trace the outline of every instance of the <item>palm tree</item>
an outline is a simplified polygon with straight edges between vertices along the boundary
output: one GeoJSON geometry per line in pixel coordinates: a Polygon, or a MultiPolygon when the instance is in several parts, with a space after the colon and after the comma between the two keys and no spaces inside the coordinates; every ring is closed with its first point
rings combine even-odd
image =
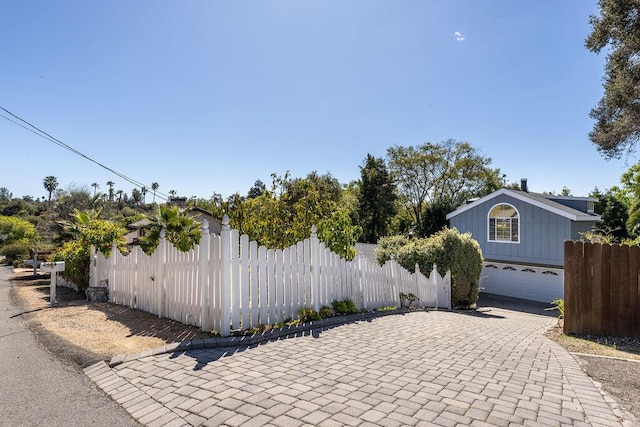
{"type": "Polygon", "coordinates": [[[52,193],[56,190],[58,186],[58,182],[56,177],[52,176],[48,176],[44,178],[43,183],[44,188],[48,191],[48,203],[50,207],[51,201],[51,197],[52,193]]]}
{"type": "Polygon", "coordinates": [[[141,200],[142,200],[142,195],[140,191],[136,188],[135,187],[132,191],[131,195],[134,206],[138,206],[139,205],[141,200]]]}
{"type": "Polygon", "coordinates": [[[93,193],[94,198],[95,198],[97,190],[98,187],[99,189],[99,184],[94,182],[90,185],[94,188],[94,195],[93,193]]]}
{"type": "Polygon", "coordinates": [[[201,232],[201,223],[181,212],[177,206],[160,205],[158,213],[151,218],[150,230],[149,233],[141,242],[142,249],[149,254],[154,251],[159,242],[161,230],[165,230],[165,237],[167,241],[171,243],[180,251],[186,252],[193,248],[200,240],[201,232]]]}
{"type": "Polygon", "coordinates": [[[116,194],[118,197],[118,202],[122,202],[123,191],[122,190],[118,190],[116,193],[116,194]]]}
{"type": "Polygon", "coordinates": [[[143,186],[141,189],[142,197],[142,204],[145,205],[146,203],[146,194],[148,190],[147,187],[143,186]]]}
{"type": "Polygon", "coordinates": [[[173,202],[173,198],[174,199],[177,192],[175,190],[171,190],[168,192],[170,196],[169,201],[170,203],[173,202]]]}
{"type": "Polygon", "coordinates": [[[157,189],[158,191],[159,185],[157,182],[153,182],[151,186],[151,187],[153,191],[153,204],[155,204],[155,199],[156,193],[157,189]]]}
{"type": "Polygon", "coordinates": [[[113,186],[116,184],[112,181],[108,181],[106,184],[108,185],[109,189],[109,201],[112,202],[113,202],[114,193],[113,186]]]}

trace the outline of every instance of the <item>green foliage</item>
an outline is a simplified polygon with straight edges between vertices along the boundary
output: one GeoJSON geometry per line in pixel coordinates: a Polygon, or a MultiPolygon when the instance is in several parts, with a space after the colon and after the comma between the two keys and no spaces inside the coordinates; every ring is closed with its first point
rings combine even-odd
{"type": "Polygon", "coordinates": [[[356,256],[356,251],[354,246],[358,239],[362,231],[361,227],[357,225],[352,225],[348,212],[344,209],[339,208],[327,219],[321,220],[318,227],[318,237],[329,249],[347,260],[351,260],[356,256]]]}
{"type": "Polygon", "coordinates": [[[565,310],[564,299],[559,298],[552,301],[550,303],[554,305],[553,309],[557,309],[559,311],[559,315],[558,318],[560,319],[564,319],[565,315],[565,310]]]}
{"type": "Polygon", "coordinates": [[[322,306],[319,313],[321,317],[323,319],[331,317],[335,314],[334,313],[331,307],[326,306],[322,306]]]}
{"type": "Polygon", "coordinates": [[[478,286],[482,269],[483,259],[478,242],[473,239],[469,233],[460,234],[455,228],[451,229],[447,228],[428,238],[420,238],[410,239],[400,236],[392,236],[382,239],[376,255],[378,261],[381,265],[393,256],[398,263],[409,271],[414,271],[416,263],[424,274],[430,273],[435,263],[441,276],[450,270],[452,277],[452,303],[454,307],[468,308],[476,303],[478,295],[478,286]]]}
{"type": "Polygon", "coordinates": [[[396,212],[396,186],[386,166],[384,159],[367,154],[364,165],[360,167],[361,175],[359,189],[358,219],[363,231],[361,241],[367,243],[376,243],[380,237],[386,236],[392,219],[396,212]]]}
{"type": "Polygon", "coordinates": [[[336,300],[332,301],[333,312],[334,311],[336,315],[345,315],[358,313],[355,303],[351,300],[347,299],[348,300],[342,300],[340,301],[336,300]]]}
{"type": "Polygon", "coordinates": [[[307,307],[298,310],[298,314],[299,320],[302,323],[319,320],[323,319],[322,318],[321,314],[316,311],[313,308],[307,307]]]}
{"type": "Polygon", "coordinates": [[[98,219],[85,212],[77,214],[72,233],[76,238],[65,243],[51,255],[51,261],[65,261],[65,271],[60,274],[78,286],[80,290],[86,289],[89,281],[90,248],[93,244],[99,251],[108,256],[114,242],[120,250],[125,251],[125,242],[122,236],[127,232],[124,228],[112,222],[98,219]]]}
{"type": "Polygon", "coordinates": [[[30,249],[31,249],[30,245],[22,241],[11,243],[0,246],[0,255],[4,255],[9,262],[12,263],[17,260],[21,259],[25,259],[29,258],[30,249]]]}
{"type": "Polygon", "coordinates": [[[164,230],[166,240],[171,243],[180,251],[187,252],[193,248],[199,241],[201,236],[201,224],[180,211],[177,206],[161,205],[156,216],[152,217],[151,221],[149,234],[142,239],[141,244],[142,249],[149,255],[154,252],[159,243],[161,231],[164,230]]]}
{"type": "Polygon", "coordinates": [[[414,147],[395,146],[388,148],[387,155],[389,168],[400,192],[412,212],[414,228],[422,225],[422,218],[426,205],[431,202],[441,203],[450,206],[458,206],[471,197],[478,197],[488,194],[502,186],[499,170],[490,168],[491,159],[482,155],[479,151],[466,142],[460,142],[450,139],[437,144],[427,143],[414,147]]]}
{"type": "Polygon", "coordinates": [[[428,237],[449,226],[449,222],[446,218],[447,214],[455,209],[455,207],[443,201],[435,201],[426,205],[425,209],[422,216],[422,221],[417,230],[417,237],[428,237]]]}
{"type": "Polygon", "coordinates": [[[400,250],[402,248],[409,244],[413,240],[403,235],[396,235],[392,236],[387,236],[379,240],[378,245],[375,252],[377,261],[379,265],[383,265],[387,261],[393,257],[395,258],[400,250]]]}
{"type": "Polygon", "coordinates": [[[43,181],[43,185],[45,189],[48,193],[48,199],[49,205],[51,204],[51,200],[52,194],[57,188],[58,186],[58,182],[56,177],[54,176],[46,176],[43,181]]]}
{"type": "Polygon", "coordinates": [[[638,55],[640,55],[640,4],[635,0],[599,0],[600,16],[590,16],[592,31],[586,41],[586,48],[593,52],[600,53],[604,48],[607,53],[603,88],[604,94],[596,107],[591,110],[590,117],[596,121],[589,137],[606,158],[619,158],[624,152],[632,152],[640,137],[640,107],[638,87],[640,87],[640,73],[638,73],[638,55]]]}
{"type": "Polygon", "coordinates": [[[602,222],[597,225],[597,232],[603,234],[611,236],[614,241],[624,240],[630,236],[627,230],[627,221],[629,217],[628,208],[624,199],[620,197],[619,192],[612,189],[602,193],[596,188],[589,196],[596,198],[600,201],[595,203],[594,211],[601,216],[602,222]]]}
{"type": "Polygon", "coordinates": [[[19,258],[29,254],[29,250],[35,246],[39,241],[39,236],[35,226],[31,223],[21,218],[5,216],[0,216],[0,243],[0,254],[5,256],[11,262],[19,258]]]}

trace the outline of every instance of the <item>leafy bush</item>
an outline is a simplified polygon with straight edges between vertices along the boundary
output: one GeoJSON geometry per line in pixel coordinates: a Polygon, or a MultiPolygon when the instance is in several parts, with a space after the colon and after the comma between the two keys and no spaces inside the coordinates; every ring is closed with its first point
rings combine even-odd
{"type": "Polygon", "coordinates": [[[320,310],[320,314],[323,319],[331,317],[334,315],[333,309],[327,306],[322,306],[320,310]]]}
{"type": "Polygon", "coordinates": [[[30,248],[36,245],[39,240],[39,236],[34,225],[26,220],[16,217],[0,216],[0,233],[3,237],[2,244],[0,247],[0,255],[4,255],[9,262],[13,263],[13,261],[21,257],[28,256],[30,248]]]}
{"type": "Polygon", "coordinates": [[[412,240],[407,237],[403,235],[396,235],[392,236],[387,236],[382,238],[378,240],[378,245],[375,251],[376,259],[379,265],[383,265],[387,261],[393,257],[395,258],[399,250],[403,247],[409,244],[412,240]]]}
{"type": "Polygon", "coordinates": [[[306,307],[298,310],[299,321],[303,323],[322,319],[321,314],[316,311],[312,308],[306,307]]]}
{"type": "Polygon", "coordinates": [[[332,303],[333,310],[336,315],[340,315],[353,314],[358,313],[355,303],[351,300],[341,300],[343,301],[334,300],[332,303]]]}
{"type": "Polygon", "coordinates": [[[414,271],[416,263],[423,273],[428,274],[432,271],[434,262],[437,266],[439,274],[444,275],[447,271],[451,271],[452,281],[452,306],[467,309],[477,302],[478,294],[478,286],[482,269],[483,259],[478,242],[473,239],[469,233],[460,234],[455,228],[451,229],[447,228],[428,238],[410,240],[400,236],[381,239],[381,245],[377,253],[378,262],[382,263],[394,256],[397,262],[407,270],[414,271]]]}
{"type": "Polygon", "coordinates": [[[0,247],[0,255],[4,255],[9,263],[12,263],[17,260],[21,258],[28,258],[30,250],[30,245],[23,240],[12,243],[7,244],[0,247]]]}
{"type": "Polygon", "coordinates": [[[74,228],[76,239],[65,243],[62,247],[55,251],[50,258],[51,261],[65,261],[65,271],[59,274],[76,285],[80,291],[88,288],[89,278],[90,256],[90,246],[93,245],[106,256],[110,254],[113,242],[123,251],[125,247],[125,242],[122,236],[127,232],[124,228],[112,222],[96,219],[91,219],[87,223],[77,224],[74,228]]]}

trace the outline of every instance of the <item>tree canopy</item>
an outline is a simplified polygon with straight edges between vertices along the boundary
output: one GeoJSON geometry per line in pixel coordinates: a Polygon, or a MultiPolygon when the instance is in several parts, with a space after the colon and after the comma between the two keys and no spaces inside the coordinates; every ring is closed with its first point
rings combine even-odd
{"type": "Polygon", "coordinates": [[[592,30],[585,43],[588,50],[597,53],[608,47],[603,87],[604,93],[598,104],[590,111],[590,117],[595,120],[594,127],[588,136],[606,158],[618,158],[624,153],[633,151],[640,137],[640,4],[637,0],[599,0],[600,16],[590,16],[592,30]]]}
{"type": "Polygon", "coordinates": [[[411,211],[415,226],[419,228],[427,204],[436,203],[445,209],[452,209],[461,204],[468,198],[486,195],[502,186],[499,170],[490,168],[491,159],[482,155],[479,151],[468,143],[450,139],[437,144],[427,143],[414,147],[392,146],[387,151],[389,168],[401,194],[405,199],[411,211]]]}
{"type": "Polygon", "coordinates": [[[357,215],[362,231],[361,241],[368,243],[376,243],[379,238],[387,235],[391,219],[396,212],[396,187],[386,166],[384,159],[367,154],[364,164],[361,168],[361,176],[359,188],[357,215]]]}

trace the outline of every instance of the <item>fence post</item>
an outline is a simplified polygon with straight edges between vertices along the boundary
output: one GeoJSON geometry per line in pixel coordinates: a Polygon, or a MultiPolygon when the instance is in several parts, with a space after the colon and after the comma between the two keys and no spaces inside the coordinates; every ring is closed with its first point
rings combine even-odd
{"type": "Polygon", "coordinates": [[[154,283],[156,284],[158,295],[157,302],[158,300],[158,305],[157,309],[158,317],[166,317],[166,261],[167,263],[166,254],[166,232],[163,228],[160,232],[159,244],[157,248],[159,255],[159,260],[158,271],[154,278],[154,283]]]}
{"type": "Polygon", "coordinates": [[[311,228],[310,246],[311,250],[311,286],[314,309],[318,312],[320,309],[320,266],[318,248],[319,250],[319,240],[317,236],[317,229],[314,224],[311,228]]]}
{"type": "Polygon", "coordinates": [[[97,266],[96,264],[97,260],[96,253],[96,249],[94,245],[90,245],[90,262],[89,283],[89,287],[93,287],[98,286],[97,271],[97,266]]]}
{"type": "Polygon", "coordinates": [[[434,263],[433,266],[432,271],[429,278],[430,279],[429,281],[433,283],[433,287],[435,288],[435,308],[437,311],[439,307],[440,291],[441,280],[439,280],[439,276],[436,263],[434,263]]]}
{"type": "Polygon", "coordinates": [[[231,232],[229,222],[229,217],[225,214],[222,220],[221,239],[222,262],[221,269],[221,332],[222,336],[230,336],[230,309],[231,265],[231,252],[230,254],[231,232]]]}
{"type": "Polygon", "coordinates": [[[201,298],[200,297],[201,307],[201,331],[208,331],[211,329],[210,325],[209,302],[209,275],[208,266],[210,251],[210,238],[208,221],[204,219],[201,230],[201,235],[199,243],[199,270],[198,279],[201,298]]]}
{"type": "Polygon", "coordinates": [[[358,256],[358,261],[359,281],[359,287],[362,295],[363,303],[362,309],[368,310],[368,291],[366,283],[366,274],[365,267],[363,261],[364,257],[361,253],[358,256]]]}

